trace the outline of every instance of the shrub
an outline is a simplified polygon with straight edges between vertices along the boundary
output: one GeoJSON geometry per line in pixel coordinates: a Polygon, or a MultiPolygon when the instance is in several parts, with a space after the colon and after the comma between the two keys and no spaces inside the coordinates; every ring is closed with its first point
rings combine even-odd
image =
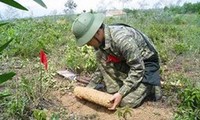
{"type": "Polygon", "coordinates": [[[90,71],[95,70],[97,66],[96,65],[96,60],[93,49],[90,47],[85,46],[81,47],[77,47],[74,41],[76,41],[71,39],[71,40],[68,41],[67,49],[66,62],[66,66],[71,69],[77,71],[75,72],[90,71]]]}

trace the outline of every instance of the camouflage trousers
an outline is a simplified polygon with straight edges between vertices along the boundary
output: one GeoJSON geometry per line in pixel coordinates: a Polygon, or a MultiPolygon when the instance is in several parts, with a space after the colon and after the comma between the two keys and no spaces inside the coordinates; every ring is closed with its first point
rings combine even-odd
{"type": "MultiPolygon", "coordinates": [[[[131,89],[131,91],[123,97],[121,102],[119,106],[123,107],[124,106],[129,106],[133,108],[140,106],[142,102],[143,102],[146,97],[150,97],[154,99],[154,100],[158,100],[160,99],[162,95],[161,91],[161,87],[159,86],[154,86],[147,84],[143,83],[139,83],[137,87],[135,89],[131,89]]],[[[118,86],[113,87],[115,86],[107,88],[106,87],[106,92],[114,94],[113,93],[114,91],[116,92],[118,91],[120,87],[118,86]]],[[[110,83],[111,82],[107,83],[106,82],[105,80],[104,83],[105,81],[105,85],[110,83]]]]}
{"type": "Polygon", "coordinates": [[[140,106],[142,102],[143,102],[145,98],[149,96],[152,97],[153,97],[154,100],[156,100],[160,99],[161,95],[161,91],[160,86],[156,86],[148,85],[142,83],[135,89],[134,89],[129,93],[125,96],[123,98],[120,104],[121,107],[122,105],[122,107],[127,105],[134,108],[140,106]]]}

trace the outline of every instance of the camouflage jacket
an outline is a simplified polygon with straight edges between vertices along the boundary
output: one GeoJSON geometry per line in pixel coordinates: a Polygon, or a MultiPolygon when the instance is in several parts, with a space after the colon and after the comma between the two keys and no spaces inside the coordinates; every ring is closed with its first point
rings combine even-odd
{"type": "Polygon", "coordinates": [[[115,25],[109,26],[105,25],[105,30],[104,28],[105,36],[105,45],[100,47],[96,52],[96,56],[98,63],[98,68],[95,73],[94,73],[90,82],[87,86],[94,88],[96,84],[102,81],[103,80],[106,86],[108,93],[113,93],[118,92],[124,96],[126,94],[130,92],[130,90],[136,88],[139,83],[143,80],[145,72],[145,66],[144,61],[147,60],[155,54],[157,54],[157,52],[150,49],[144,39],[144,37],[148,40],[151,45],[153,46],[152,42],[143,34],[140,32],[130,27],[122,25],[115,25]],[[114,61],[110,60],[109,62],[108,58],[110,55],[115,57],[119,59],[119,61],[114,61]]]}

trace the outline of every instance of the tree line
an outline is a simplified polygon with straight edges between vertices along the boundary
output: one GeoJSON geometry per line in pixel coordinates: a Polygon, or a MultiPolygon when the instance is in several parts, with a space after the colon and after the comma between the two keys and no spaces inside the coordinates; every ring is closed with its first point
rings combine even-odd
{"type": "Polygon", "coordinates": [[[179,14],[193,13],[197,13],[200,14],[200,2],[196,3],[186,3],[182,6],[176,6],[166,7],[165,6],[164,11],[168,11],[179,14]]]}

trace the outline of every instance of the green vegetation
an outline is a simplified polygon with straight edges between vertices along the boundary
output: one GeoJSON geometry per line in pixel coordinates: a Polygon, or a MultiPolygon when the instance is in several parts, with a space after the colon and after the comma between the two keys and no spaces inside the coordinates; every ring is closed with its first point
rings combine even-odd
{"type": "Polygon", "coordinates": [[[200,99],[200,89],[198,88],[190,87],[188,87],[182,91],[181,92],[179,95],[180,99],[180,103],[178,107],[177,114],[176,112],[175,118],[178,120],[196,120],[200,119],[200,101],[199,103],[200,99]]]}
{"type": "Polygon", "coordinates": [[[191,3],[186,3],[182,6],[174,6],[169,8],[167,7],[164,8],[165,11],[170,11],[176,14],[181,14],[192,13],[196,13],[200,14],[200,3],[193,4],[191,3]]]}
{"type": "Polygon", "coordinates": [[[132,109],[128,106],[125,106],[121,108],[117,108],[117,111],[116,109],[115,113],[118,117],[118,119],[122,120],[120,119],[124,120],[127,120],[128,117],[133,115],[131,113],[132,109]]]}
{"type": "MultiPolygon", "coordinates": [[[[3,52],[9,55],[14,56],[20,56],[25,58],[29,57],[29,58],[33,57],[38,56],[38,50],[43,49],[47,52],[52,51],[50,50],[59,46],[55,46],[56,43],[63,44],[64,41],[61,41],[63,36],[68,34],[67,33],[68,28],[69,29],[70,25],[66,24],[68,23],[61,24],[48,18],[40,19],[30,19],[32,18],[28,19],[17,20],[9,24],[2,27],[1,30],[1,37],[3,41],[5,40],[13,39],[13,42],[9,45],[7,50],[3,52]],[[62,32],[60,31],[66,31],[66,33],[62,32]],[[46,33],[50,33],[51,34],[46,34],[46,33]],[[65,26],[63,27],[60,26],[65,26]],[[9,50],[12,49],[11,51],[9,50]]],[[[64,17],[59,20],[64,20],[64,17]]]]}
{"type": "MultiPolygon", "coordinates": [[[[67,119],[91,119],[95,119],[97,116],[82,117],[84,116],[71,115],[66,108],[59,107],[51,103],[51,91],[59,89],[65,93],[72,91],[74,83],[70,81],[66,84],[59,85],[55,79],[55,71],[63,67],[71,70],[79,74],[91,74],[96,68],[96,64],[93,49],[88,47],[76,47],[74,37],[71,32],[72,21],[76,16],[70,15],[72,16],[53,16],[38,18],[30,18],[14,20],[7,23],[7,21],[2,21],[0,25],[0,47],[0,65],[1,74],[0,79],[0,119],[34,119],[41,120],[51,118],[49,119],[55,120],[64,118],[67,119]],[[48,72],[44,71],[43,67],[39,62],[39,52],[42,48],[47,54],[49,67],[48,72]],[[13,71],[18,74],[10,81],[6,81],[15,75],[13,72],[9,73],[9,71],[13,71]]],[[[174,7],[162,9],[140,10],[124,10],[127,12],[127,16],[106,18],[106,23],[110,24],[114,22],[121,22],[126,23],[142,31],[150,37],[155,44],[160,54],[161,64],[161,74],[166,84],[163,87],[164,94],[167,98],[166,103],[175,108],[174,115],[174,119],[181,120],[196,120],[200,119],[200,94],[198,86],[195,85],[199,83],[199,71],[200,47],[199,40],[200,36],[199,7],[199,3],[194,4],[186,4],[182,7],[177,7],[178,9],[174,11],[174,7]],[[176,82],[181,84],[183,86],[172,86],[170,82],[176,82]]],[[[116,113],[119,117],[126,119],[126,117],[130,112],[129,108],[122,109],[118,109],[116,113]]]]}

